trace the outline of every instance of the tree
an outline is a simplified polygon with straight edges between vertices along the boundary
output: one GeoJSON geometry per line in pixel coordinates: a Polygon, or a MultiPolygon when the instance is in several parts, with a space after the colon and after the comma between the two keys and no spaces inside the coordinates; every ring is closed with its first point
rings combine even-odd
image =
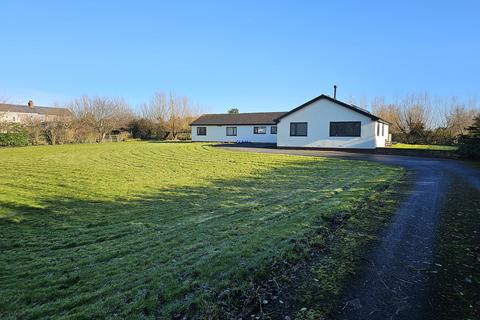
{"type": "Polygon", "coordinates": [[[32,117],[34,118],[28,118],[26,121],[24,125],[27,132],[28,132],[30,143],[34,145],[38,145],[39,144],[44,133],[44,126],[41,120],[36,117],[32,117]]]}
{"type": "Polygon", "coordinates": [[[468,127],[473,124],[473,120],[478,111],[476,108],[476,101],[471,101],[466,103],[458,101],[456,98],[452,98],[448,103],[447,101],[447,106],[443,114],[443,128],[447,136],[454,142],[462,135],[466,133],[468,127]]]}
{"type": "Polygon", "coordinates": [[[92,130],[96,133],[96,141],[101,142],[104,140],[106,135],[116,129],[126,128],[126,127],[133,117],[133,113],[129,105],[121,98],[112,99],[103,97],[97,97],[91,98],[87,96],[83,96],[72,101],[69,105],[69,107],[77,120],[82,119],[78,123],[83,125],[92,130]]]}
{"type": "Polygon", "coordinates": [[[397,135],[401,132],[395,121],[399,118],[400,110],[399,106],[395,104],[386,104],[384,97],[377,97],[372,100],[372,104],[373,113],[383,119],[391,123],[389,131],[393,136],[397,135]]]}
{"type": "Polygon", "coordinates": [[[461,136],[459,140],[459,153],[464,157],[478,159],[480,159],[480,112],[473,120],[472,125],[467,129],[467,133],[461,136]]]}
{"type": "Polygon", "coordinates": [[[44,131],[48,142],[53,145],[58,144],[62,144],[67,142],[68,133],[71,123],[71,119],[64,117],[58,117],[54,120],[49,121],[44,124],[44,131]]]}
{"type": "Polygon", "coordinates": [[[232,108],[228,110],[228,114],[237,114],[239,113],[239,109],[237,108],[232,108]]]}
{"type": "Polygon", "coordinates": [[[179,134],[190,131],[188,125],[199,113],[195,107],[193,107],[188,98],[184,96],[176,96],[171,93],[168,96],[160,92],[156,92],[148,104],[144,104],[141,108],[143,117],[152,121],[165,128],[166,136],[174,140],[177,139],[179,134]]]}

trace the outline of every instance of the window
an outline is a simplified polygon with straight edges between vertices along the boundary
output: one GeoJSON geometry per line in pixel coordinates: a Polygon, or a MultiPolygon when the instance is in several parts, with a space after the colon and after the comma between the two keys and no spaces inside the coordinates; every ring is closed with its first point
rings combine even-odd
{"type": "Polygon", "coordinates": [[[380,136],[380,129],[381,125],[378,121],[377,126],[377,136],[380,136]]]}
{"type": "Polygon", "coordinates": [[[307,122],[293,122],[291,123],[290,124],[290,136],[307,136],[307,122]]]}
{"type": "Polygon", "coordinates": [[[197,127],[197,135],[200,136],[206,136],[206,134],[207,128],[205,127],[197,127]]]}
{"type": "Polygon", "coordinates": [[[353,121],[349,122],[330,122],[330,136],[343,137],[360,137],[361,135],[361,122],[359,121],[353,121]]]}
{"type": "Polygon", "coordinates": [[[271,131],[270,129],[271,132],[269,133],[273,134],[277,134],[277,126],[271,126],[271,131]]]}
{"type": "Polygon", "coordinates": [[[14,116],[12,118],[14,123],[16,121],[16,117],[14,116]]]}
{"type": "Polygon", "coordinates": [[[229,136],[237,136],[237,127],[226,127],[226,135],[229,136]]]}
{"type": "Polygon", "coordinates": [[[385,126],[382,122],[382,136],[384,136],[384,128],[385,126]]]}
{"type": "Polygon", "coordinates": [[[266,134],[266,127],[254,127],[254,134],[266,134]]]}

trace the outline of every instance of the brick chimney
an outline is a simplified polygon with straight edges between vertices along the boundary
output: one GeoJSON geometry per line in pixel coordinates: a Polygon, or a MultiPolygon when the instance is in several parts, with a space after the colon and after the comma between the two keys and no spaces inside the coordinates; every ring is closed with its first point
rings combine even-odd
{"type": "Polygon", "coordinates": [[[28,103],[28,107],[32,109],[34,108],[34,104],[33,100],[29,100],[28,103]]]}

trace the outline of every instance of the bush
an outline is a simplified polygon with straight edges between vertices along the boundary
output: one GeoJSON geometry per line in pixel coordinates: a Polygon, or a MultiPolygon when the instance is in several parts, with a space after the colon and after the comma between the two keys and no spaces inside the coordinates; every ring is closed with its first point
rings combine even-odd
{"type": "Polygon", "coordinates": [[[467,134],[461,136],[459,140],[459,147],[458,151],[461,156],[467,158],[476,159],[480,159],[480,114],[474,118],[474,122],[472,126],[468,128],[467,134]]]}
{"type": "Polygon", "coordinates": [[[7,129],[5,133],[0,133],[0,146],[25,146],[29,144],[29,135],[25,128],[18,124],[10,124],[7,129]]]}
{"type": "Polygon", "coordinates": [[[132,133],[133,138],[140,139],[165,139],[167,134],[163,125],[158,123],[156,123],[151,120],[143,118],[139,118],[141,119],[136,119],[131,121],[128,126],[129,131],[132,133]]]}
{"type": "Polygon", "coordinates": [[[392,133],[392,140],[399,143],[411,144],[434,145],[456,145],[458,142],[458,136],[456,135],[446,128],[437,128],[433,130],[426,129],[419,127],[418,129],[408,133],[392,133]]]}

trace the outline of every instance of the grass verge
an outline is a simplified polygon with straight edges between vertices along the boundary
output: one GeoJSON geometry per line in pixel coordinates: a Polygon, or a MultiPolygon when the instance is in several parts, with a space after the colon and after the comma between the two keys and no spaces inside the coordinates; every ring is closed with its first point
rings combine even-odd
{"type": "Polygon", "coordinates": [[[432,303],[438,319],[478,319],[480,315],[480,202],[477,190],[462,181],[456,180],[450,188],[457,191],[453,193],[442,219],[437,250],[435,258],[435,272],[432,276],[432,303]],[[465,207],[465,203],[470,204],[465,207]]]}
{"type": "Polygon", "coordinates": [[[441,145],[427,145],[411,144],[395,143],[389,148],[408,149],[412,149],[433,150],[451,151],[455,151],[459,148],[457,146],[441,145]]]}

